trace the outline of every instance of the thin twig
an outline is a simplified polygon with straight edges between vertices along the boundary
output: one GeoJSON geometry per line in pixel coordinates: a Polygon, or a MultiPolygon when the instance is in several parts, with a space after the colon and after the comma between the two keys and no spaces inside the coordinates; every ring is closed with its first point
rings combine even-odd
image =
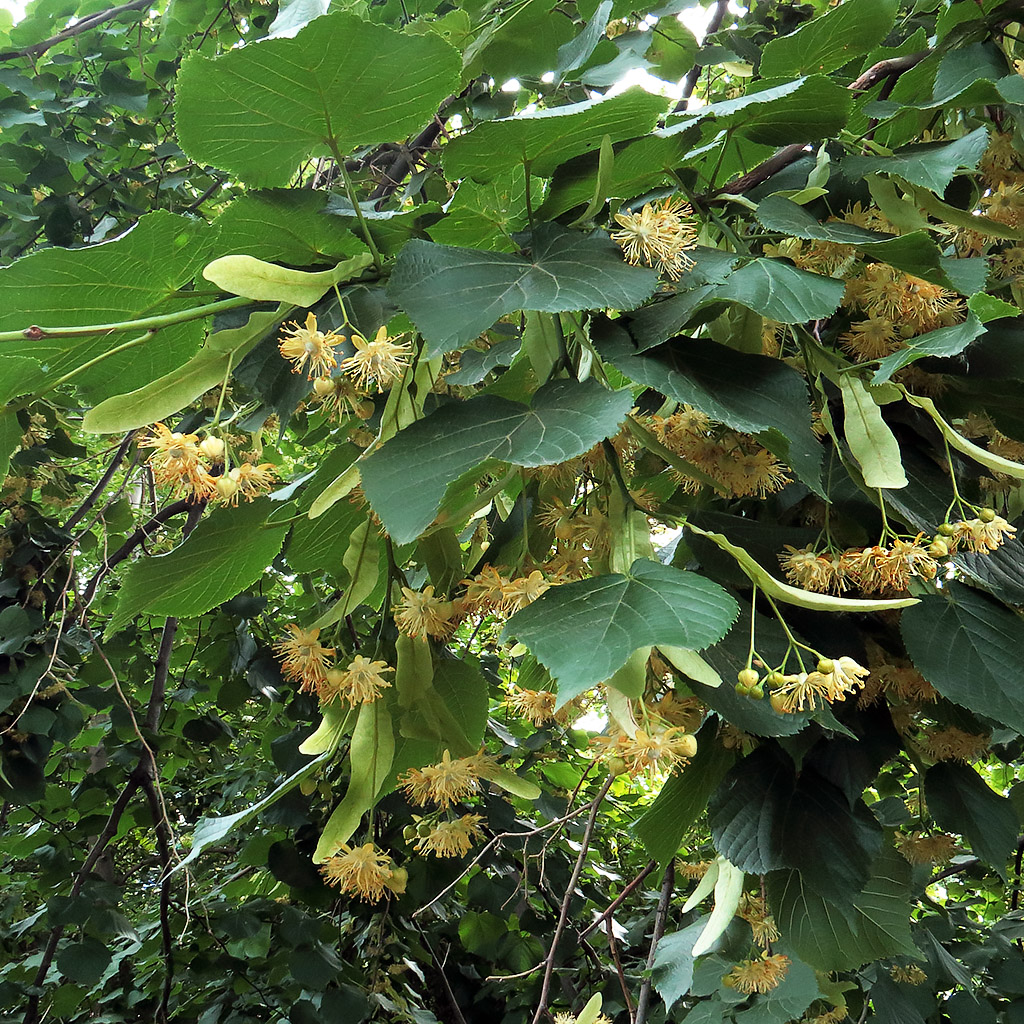
{"type": "Polygon", "coordinates": [[[651,973],[655,961],[657,946],[665,930],[669,905],[674,888],[675,878],[675,868],[674,861],[670,861],[666,869],[657,907],[651,944],[646,964],[646,970],[638,1001],[635,1024],[646,1024],[653,981],[651,973]]]}
{"type": "Polygon", "coordinates": [[[63,529],[69,533],[77,524],[81,522],[99,498],[114,475],[127,453],[134,438],[136,431],[131,429],[126,435],[114,454],[112,459],[104,473],[76,511],[65,523],[63,529]]]}
{"type": "Polygon", "coordinates": [[[557,950],[567,923],[570,905],[587,856],[598,813],[603,802],[616,777],[609,774],[597,796],[593,801],[581,841],[580,851],[568,883],[546,962],[540,997],[536,1011],[532,1019],[532,1024],[539,1024],[546,1010],[549,997],[557,950]]]}
{"type": "MultiPolygon", "coordinates": [[[[674,112],[685,111],[688,107],[688,101],[692,95],[704,67],[698,63],[693,66],[684,78],[680,98],[675,107],[674,112]]],[[[729,0],[717,0],[714,12],[708,22],[705,32],[704,39],[716,32],[720,29],[727,9],[729,0]]]]}
{"type": "Polygon", "coordinates": [[[657,866],[658,862],[652,859],[642,870],[623,890],[613,901],[608,908],[579,934],[583,939],[610,917],[628,897],[657,866]]]}
{"type": "Polygon", "coordinates": [[[54,46],[58,44],[129,12],[144,10],[152,6],[151,0],[131,0],[131,2],[84,17],[60,32],[36,43],[20,49],[0,52],[0,61],[9,61],[25,57],[38,57],[54,46]]]}
{"type": "Polygon", "coordinates": [[[614,926],[610,919],[605,922],[609,948],[623,994],[631,1024],[635,1024],[635,1010],[627,981],[625,977],[614,935],[614,926]]]}

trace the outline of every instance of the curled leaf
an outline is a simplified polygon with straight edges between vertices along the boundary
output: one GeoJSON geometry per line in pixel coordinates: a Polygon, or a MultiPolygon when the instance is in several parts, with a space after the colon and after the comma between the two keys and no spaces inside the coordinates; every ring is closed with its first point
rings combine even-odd
{"type": "Polygon", "coordinates": [[[313,305],[332,286],[351,279],[373,263],[372,256],[362,253],[340,263],[334,269],[317,272],[306,272],[278,266],[247,255],[231,255],[218,258],[204,267],[203,276],[224,291],[256,300],[286,302],[301,306],[313,305]]]}

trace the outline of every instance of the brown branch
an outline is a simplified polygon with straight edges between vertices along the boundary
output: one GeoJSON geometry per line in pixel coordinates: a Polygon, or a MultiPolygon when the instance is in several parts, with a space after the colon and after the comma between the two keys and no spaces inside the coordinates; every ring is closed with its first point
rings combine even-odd
{"type": "Polygon", "coordinates": [[[599,810],[616,777],[609,774],[597,796],[593,801],[581,841],[580,851],[568,883],[553,937],[546,960],[541,992],[536,1011],[531,1024],[539,1024],[547,1007],[558,946],[564,933],[568,918],[570,905],[586,859],[599,810]]]}
{"type": "Polygon", "coordinates": [[[656,955],[657,946],[665,930],[669,905],[674,888],[675,878],[675,870],[674,861],[670,861],[666,869],[657,907],[651,944],[646,964],[646,974],[640,992],[635,1020],[635,1024],[646,1024],[653,979],[651,975],[656,955]]]}
{"type": "Polygon", "coordinates": [[[604,912],[597,917],[593,922],[580,932],[580,938],[583,939],[610,917],[628,897],[657,866],[657,860],[651,860],[642,870],[623,890],[613,901],[604,912]]]}
{"type": "MultiPolygon", "coordinates": [[[[807,150],[807,144],[794,144],[784,148],[745,174],[708,193],[705,199],[724,194],[735,195],[747,192],[798,160],[807,150]]],[[[847,87],[850,91],[863,92],[884,79],[896,77],[920,63],[932,51],[928,50],[880,61],[868,69],[847,87]]]]}
{"type": "MultiPolygon", "coordinates": [[[[695,64],[686,75],[683,81],[681,96],[673,110],[674,113],[685,111],[688,106],[688,102],[695,88],[703,69],[703,65],[695,64]]],[[[720,29],[728,6],[728,0],[717,0],[715,10],[707,25],[704,38],[706,38],[720,29]]]]}
{"type": "Polygon", "coordinates": [[[171,858],[169,828],[154,781],[156,768],[155,763],[152,767],[152,775],[148,772],[142,773],[141,785],[146,796],[154,823],[154,827],[161,867],[159,910],[162,950],[165,968],[161,999],[155,1018],[156,1024],[165,1024],[168,1020],[168,1008],[174,975],[173,939],[170,923],[170,880],[171,858]]]}
{"type": "Polygon", "coordinates": [[[97,501],[123,461],[134,438],[136,431],[131,429],[127,434],[117,449],[109,465],[97,483],[87,496],[78,509],[65,523],[63,529],[69,533],[76,525],[82,521],[97,501]]]}
{"type": "MultiPolygon", "coordinates": [[[[165,621],[155,666],[153,686],[144,724],[152,733],[157,730],[163,709],[173,643],[178,625],[178,618],[168,617],[165,621]]],[[[156,766],[154,765],[153,770],[155,775],[156,766]]]]}
{"type": "Polygon", "coordinates": [[[9,61],[25,57],[38,57],[54,46],[58,44],[129,12],[145,10],[152,6],[151,0],[131,0],[131,2],[87,16],[52,36],[29,46],[16,50],[0,52],[0,61],[9,61]]]}
{"type": "Polygon", "coordinates": [[[635,1011],[628,985],[624,973],[614,935],[614,926],[610,919],[605,922],[609,948],[623,994],[631,1024],[635,1024],[635,1011]]]}

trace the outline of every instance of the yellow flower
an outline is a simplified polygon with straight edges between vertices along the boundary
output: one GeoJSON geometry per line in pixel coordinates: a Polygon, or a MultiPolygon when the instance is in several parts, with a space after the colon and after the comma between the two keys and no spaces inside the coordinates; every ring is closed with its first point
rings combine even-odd
{"type": "Polygon", "coordinates": [[[388,337],[386,326],[381,326],[373,341],[368,341],[356,332],[351,339],[356,349],[354,354],[342,361],[340,368],[342,372],[351,375],[359,387],[366,388],[372,379],[381,391],[400,377],[407,366],[411,347],[405,342],[395,344],[396,339],[388,337]]]}
{"type": "Polygon", "coordinates": [[[555,719],[556,694],[550,691],[515,688],[510,693],[506,702],[511,711],[530,722],[535,726],[539,727],[555,719]]]}
{"type": "Polygon", "coordinates": [[[341,845],[340,852],[319,867],[328,884],[345,893],[352,894],[365,901],[378,902],[387,890],[400,893],[405,889],[405,870],[396,869],[388,856],[375,848],[373,843],[368,843],[360,847],[352,848],[345,844],[341,845]]]}
{"type": "Polygon", "coordinates": [[[702,861],[693,863],[678,861],[676,863],[676,870],[684,877],[691,880],[697,880],[703,877],[713,862],[709,861],[702,861]]]}
{"type": "Polygon", "coordinates": [[[778,556],[780,564],[789,582],[809,591],[843,593],[848,587],[849,573],[844,559],[833,555],[819,554],[810,548],[795,548],[790,545],[785,545],[786,553],[778,556]]]}
{"type": "Polygon", "coordinates": [[[823,707],[827,700],[829,691],[825,676],[817,672],[808,673],[802,672],[796,674],[786,675],[781,678],[781,685],[771,693],[770,701],[773,708],[780,713],[791,713],[808,709],[812,710],[817,709],[819,698],[823,707]]]}
{"type": "Polygon", "coordinates": [[[504,599],[505,589],[511,582],[501,575],[494,566],[488,565],[475,577],[461,580],[462,585],[466,586],[465,602],[467,609],[482,610],[490,610],[497,609],[504,599]]]}
{"type": "Polygon", "coordinates": [[[672,727],[660,733],[649,733],[637,728],[634,738],[620,736],[614,748],[610,751],[611,755],[620,757],[626,762],[626,770],[634,777],[648,770],[669,771],[693,757],[696,752],[696,739],[680,727],[672,727]]]}
{"type": "Polygon", "coordinates": [[[175,493],[184,493],[196,497],[203,497],[206,491],[208,474],[202,462],[197,435],[172,432],[162,423],[155,423],[152,429],[153,433],[139,442],[139,446],[155,449],[149,463],[152,469],[155,482],[160,486],[170,486],[175,493]]]}
{"type": "Polygon", "coordinates": [[[478,789],[479,769],[478,755],[452,760],[449,750],[445,750],[441,762],[419,769],[410,769],[400,780],[401,785],[412,801],[421,807],[429,802],[438,803],[442,808],[446,808],[472,794],[478,789]]]}
{"type": "Polygon", "coordinates": [[[315,398],[321,405],[329,420],[335,421],[350,413],[363,420],[370,418],[374,411],[373,403],[358,391],[353,383],[345,377],[324,377],[315,378],[313,391],[315,398]]]}
{"type": "Polygon", "coordinates": [[[328,659],[334,656],[336,650],[323,647],[318,641],[320,629],[303,630],[295,624],[289,624],[285,627],[293,635],[274,644],[274,648],[282,658],[282,672],[287,680],[301,681],[301,690],[314,690],[325,683],[328,659]]]}
{"type": "Polygon", "coordinates": [[[443,858],[464,856],[471,848],[474,840],[483,836],[479,824],[483,820],[480,815],[466,814],[454,820],[438,822],[426,835],[419,838],[416,843],[416,851],[422,853],[430,853],[443,858]]]}
{"type": "Polygon", "coordinates": [[[236,468],[231,470],[229,475],[238,485],[239,490],[246,501],[251,501],[269,491],[276,481],[276,470],[274,466],[268,463],[254,466],[246,461],[236,468]]]}
{"type": "Polygon", "coordinates": [[[315,314],[309,312],[304,327],[293,321],[279,342],[279,351],[283,357],[293,362],[292,373],[299,373],[309,364],[307,379],[328,375],[337,363],[332,347],[342,340],[332,332],[325,333],[319,330],[315,314]]]}
{"type": "Polygon", "coordinates": [[[958,544],[962,540],[972,552],[987,553],[997,550],[1007,537],[1012,538],[1016,533],[1016,527],[1010,525],[1006,519],[998,515],[993,515],[991,519],[975,518],[968,521],[961,521],[953,524],[955,532],[953,536],[958,544]]]}
{"type": "Polygon", "coordinates": [[[339,697],[347,700],[351,706],[376,700],[383,689],[388,688],[393,684],[383,678],[383,674],[396,671],[384,661],[373,661],[358,654],[345,670],[333,669],[327,672],[325,680],[318,688],[320,698],[323,703],[329,703],[339,697]]]}
{"type": "Polygon", "coordinates": [[[989,750],[990,735],[978,735],[970,733],[953,726],[942,729],[931,730],[926,734],[925,749],[930,758],[937,761],[954,760],[966,763],[978,760],[989,750]]]}
{"type": "Polygon", "coordinates": [[[818,669],[824,679],[823,685],[827,688],[828,699],[832,701],[844,701],[846,694],[855,692],[865,685],[862,680],[869,675],[869,670],[861,666],[853,659],[847,656],[843,656],[830,662],[833,668],[826,671],[823,663],[819,663],[818,669]]]}
{"type": "Polygon", "coordinates": [[[953,837],[944,833],[926,834],[919,832],[904,835],[897,833],[896,842],[899,851],[910,864],[936,864],[948,862],[957,851],[956,841],[953,837]]]}
{"type": "Polygon", "coordinates": [[[525,607],[537,599],[549,589],[550,585],[539,570],[535,570],[528,576],[514,579],[506,584],[502,589],[503,595],[502,608],[507,614],[511,614],[525,607]]]}
{"type": "Polygon", "coordinates": [[[685,253],[696,246],[696,232],[694,228],[692,209],[686,202],[676,197],[671,197],[658,204],[645,203],[640,213],[616,214],[614,218],[621,228],[612,232],[610,237],[623,249],[626,260],[633,265],[643,264],[655,268],[673,280],[678,279],[682,272],[693,266],[695,262],[685,253]]]}
{"type": "Polygon", "coordinates": [[[844,349],[852,354],[860,361],[869,361],[879,359],[890,354],[899,347],[893,323],[888,319],[872,316],[862,321],[851,324],[850,330],[840,337],[844,349]]]}
{"type": "Polygon", "coordinates": [[[924,983],[927,979],[927,975],[920,966],[915,965],[905,966],[895,965],[890,969],[890,974],[894,981],[916,986],[924,983]]]}
{"type": "Polygon", "coordinates": [[[429,585],[419,592],[406,587],[402,587],[403,598],[394,615],[397,626],[404,633],[412,637],[426,635],[442,638],[449,636],[454,629],[452,604],[434,596],[434,585],[429,585]]]}
{"type": "Polygon", "coordinates": [[[762,897],[744,893],[737,912],[739,916],[751,926],[754,940],[759,946],[766,947],[780,938],[780,933],[776,925],[773,915],[768,911],[765,901],[762,897]]]}
{"type": "Polygon", "coordinates": [[[731,969],[723,981],[725,985],[745,994],[766,993],[777,987],[786,976],[789,964],[789,958],[781,954],[770,955],[763,953],[761,958],[742,961],[731,969]]]}

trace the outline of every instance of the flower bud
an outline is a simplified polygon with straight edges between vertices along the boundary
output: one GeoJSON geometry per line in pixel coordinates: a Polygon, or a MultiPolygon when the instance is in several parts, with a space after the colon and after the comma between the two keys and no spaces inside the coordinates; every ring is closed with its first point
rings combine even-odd
{"type": "Polygon", "coordinates": [[[817,662],[817,671],[824,675],[829,675],[834,671],[835,667],[833,659],[823,658],[817,662]]]}
{"type": "Polygon", "coordinates": [[[313,390],[316,396],[322,399],[328,397],[335,389],[333,381],[330,377],[317,377],[313,383],[313,390]]]}
{"type": "Polygon", "coordinates": [[[223,460],[225,449],[224,441],[220,437],[209,436],[199,443],[199,447],[202,453],[213,461],[218,462],[223,460]]]}
{"type": "Polygon", "coordinates": [[[739,683],[748,688],[756,685],[759,680],[759,675],[757,671],[751,668],[745,668],[739,672],[737,678],[739,683]]]}

